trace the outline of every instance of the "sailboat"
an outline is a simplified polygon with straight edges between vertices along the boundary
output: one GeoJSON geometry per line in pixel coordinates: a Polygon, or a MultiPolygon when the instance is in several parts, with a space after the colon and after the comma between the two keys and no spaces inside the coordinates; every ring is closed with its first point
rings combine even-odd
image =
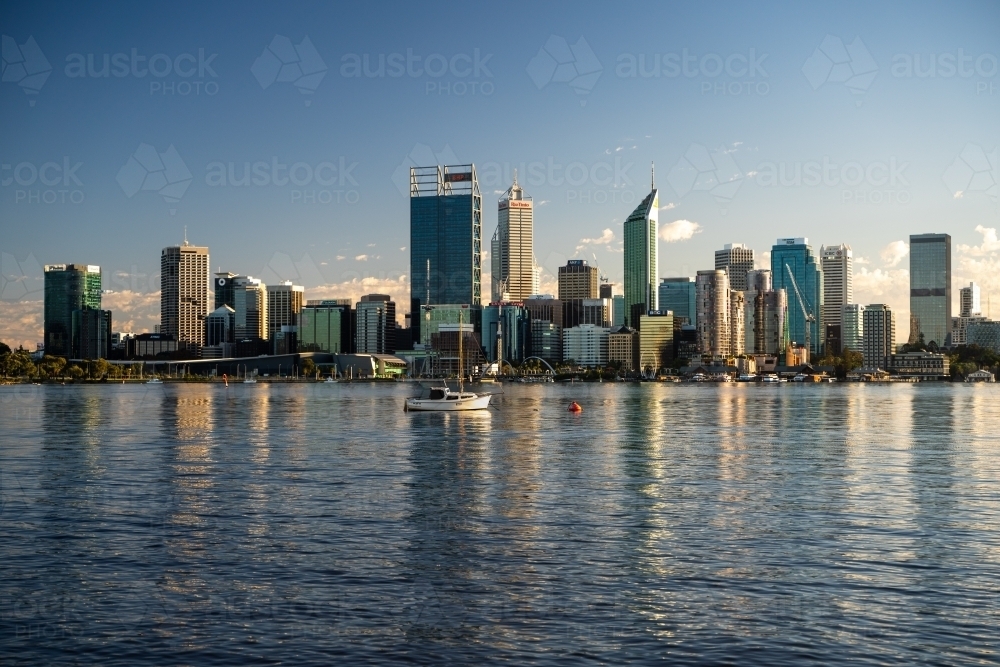
{"type": "Polygon", "coordinates": [[[430,388],[426,396],[406,399],[404,407],[408,411],[458,411],[481,410],[489,407],[491,395],[464,391],[463,344],[464,333],[462,327],[462,315],[460,311],[459,316],[458,346],[459,366],[459,388],[457,392],[453,391],[444,384],[440,387],[430,388]]]}

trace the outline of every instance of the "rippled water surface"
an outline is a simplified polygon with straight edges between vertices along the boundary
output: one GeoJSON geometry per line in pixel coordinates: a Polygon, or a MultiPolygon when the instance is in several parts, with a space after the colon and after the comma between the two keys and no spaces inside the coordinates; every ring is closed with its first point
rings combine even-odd
{"type": "Polygon", "coordinates": [[[403,413],[407,385],[260,385],[0,386],[0,664],[354,664],[403,660],[422,663],[726,662],[777,665],[816,661],[829,664],[996,663],[1000,636],[1000,389],[987,385],[888,386],[508,385],[492,411],[466,414],[403,413]],[[571,399],[585,406],[582,415],[565,411],[571,399]]]}

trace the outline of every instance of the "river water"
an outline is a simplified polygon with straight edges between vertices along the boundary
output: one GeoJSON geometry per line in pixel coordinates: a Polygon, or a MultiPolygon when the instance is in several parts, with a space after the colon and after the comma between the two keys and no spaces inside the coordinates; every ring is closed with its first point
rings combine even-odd
{"type": "Polygon", "coordinates": [[[910,664],[996,663],[1000,644],[1000,394],[995,385],[507,385],[487,413],[403,413],[411,385],[258,385],[24,386],[0,388],[0,663],[139,665],[441,663],[569,664],[591,662],[910,664]],[[581,415],[566,411],[572,399],[584,406],[581,415]]]}

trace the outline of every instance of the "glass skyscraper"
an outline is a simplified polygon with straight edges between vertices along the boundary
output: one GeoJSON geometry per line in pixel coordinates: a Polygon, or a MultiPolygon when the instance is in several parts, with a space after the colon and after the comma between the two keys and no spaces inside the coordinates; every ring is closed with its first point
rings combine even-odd
{"type": "Polygon", "coordinates": [[[696,288],[695,277],[676,277],[674,278],[663,278],[658,288],[658,308],[661,312],[672,311],[675,318],[687,318],[688,324],[696,325],[696,288]]]}
{"type": "Polygon", "coordinates": [[[779,238],[771,250],[772,289],[777,290],[782,289],[786,290],[788,303],[787,324],[789,340],[804,345],[806,337],[807,314],[812,316],[813,321],[809,323],[810,355],[817,356],[821,354],[823,343],[823,294],[824,290],[823,275],[819,259],[814,253],[806,238],[779,238]],[[803,314],[803,304],[807,312],[803,314]]]}
{"type": "Polygon", "coordinates": [[[45,353],[54,356],[68,357],[72,355],[73,311],[88,309],[99,310],[101,305],[101,273],[100,266],[73,264],[61,264],[44,266],[44,339],[45,353]]]}
{"type": "Polygon", "coordinates": [[[925,344],[940,347],[947,345],[952,311],[951,272],[951,237],[947,234],[922,234],[910,236],[910,320],[911,324],[909,342],[918,343],[922,337],[925,344]]]}
{"type": "Polygon", "coordinates": [[[658,191],[653,187],[651,191],[624,222],[624,270],[625,324],[633,328],[639,328],[639,316],[658,309],[657,276],[658,271],[657,244],[658,222],[658,191]]]}
{"type": "MultiPolygon", "coordinates": [[[[410,245],[411,313],[419,313],[421,305],[469,303],[475,307],[481,306],[482,214],[482,200],[474,164],[453,166],[415,167],[410,169],[410,245]]],[[[414,340],[420,340],[419,317],[412,322],[414,340]]]]}

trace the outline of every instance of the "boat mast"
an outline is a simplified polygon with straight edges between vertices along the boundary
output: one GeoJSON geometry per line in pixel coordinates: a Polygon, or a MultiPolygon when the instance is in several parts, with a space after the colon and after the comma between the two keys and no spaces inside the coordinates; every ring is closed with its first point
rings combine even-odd
{"type": "Polygon", "coordinates": [[[459,367],[459,391],[460,395],[464,391],[463,382],[463,376],[464,372],[463,367],[463,348],[462,344],[463,332],[463,318],[461,309],[459,309],[459,338],[458,345],[459,367]]]}

